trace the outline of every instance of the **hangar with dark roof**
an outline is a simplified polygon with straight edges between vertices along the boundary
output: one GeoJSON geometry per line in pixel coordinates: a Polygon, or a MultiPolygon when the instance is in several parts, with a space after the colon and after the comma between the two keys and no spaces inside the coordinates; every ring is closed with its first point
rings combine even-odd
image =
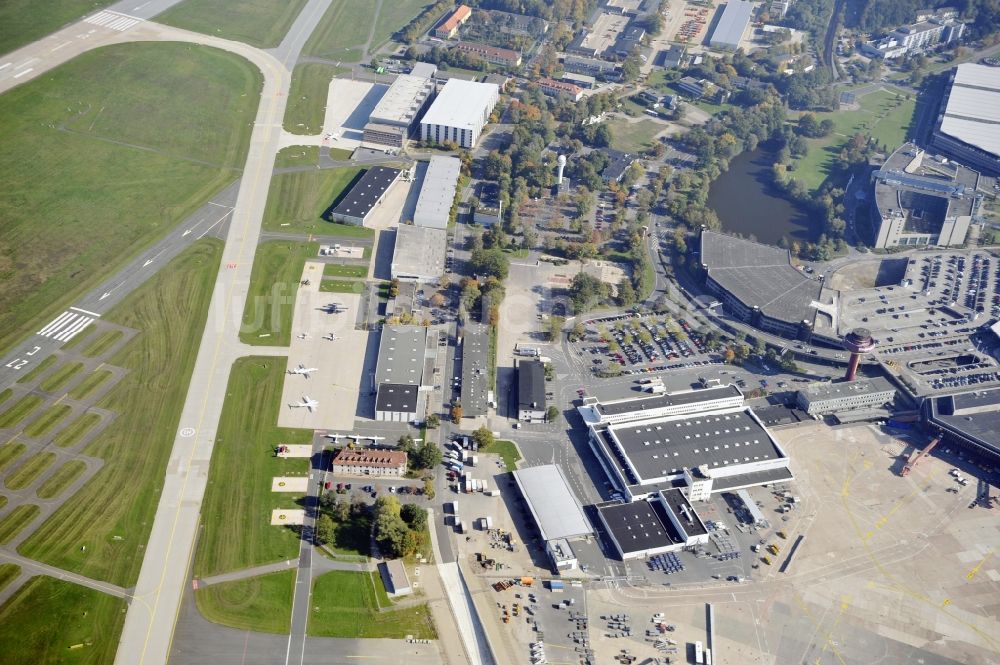
{"type": "Polygon", "coordinates": [[[334,207],[330,214],[331,220],[353,225],[363,226],[371,213],[382,201],[392,185],[402,172],[398,169],[376,166],[366,170],[334,207]]]}
{"type": "Polygon", "coordinates": [[[923,403],[923,416],[926,421],[944,433],[947,439],[994,464],[1000,465],[1000,389],[982,390],[930,398],[923,403]]]}

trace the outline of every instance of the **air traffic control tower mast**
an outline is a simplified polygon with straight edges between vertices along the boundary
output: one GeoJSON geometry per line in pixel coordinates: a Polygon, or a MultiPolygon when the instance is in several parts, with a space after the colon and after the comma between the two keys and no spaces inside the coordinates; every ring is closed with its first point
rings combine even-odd
{"type": "Polygon", "coordinates": [[[869,330],[864,328],[856,328],[847,334],[843,341],[843,346],[851,354],[845,376],[845,380],[849,382],[854,381],[856,377],[857,370],[862,354],[870,352],[875,348],[876,344],[869,330]]]}

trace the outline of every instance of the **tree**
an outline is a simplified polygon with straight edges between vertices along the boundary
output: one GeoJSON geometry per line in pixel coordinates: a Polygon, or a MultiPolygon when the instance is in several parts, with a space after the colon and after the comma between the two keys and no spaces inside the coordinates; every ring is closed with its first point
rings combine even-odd
{"type": "Polygon", "coordinates": [[[409,455],[411,455],[415,452],[416,448],[415,442],[412,436],[405,434],[400,436],[397,442],[397,446],[401,451],[405,452],[409,455]]]}
{"type": "Polygon", "coordinates": [[[634,289],[630,280],[628,277],[623,277],[617,288],[617,301],[620,307],[627,307],[633,305],[636,297],[634,289]]]}
{"type": "Polygon", "coordinates": [[[560,414],[559,408],[554,405],[552,405],[547,408],[546,415],[546,420],[549,422],[555,422],[559,418],[560,414]]]}
{"type": "Polygon", "coordinates": [[[560,316],[550,315],[547,324],[547,330],[550,341],[559,341],[562,329],[565,323],[565,318],[560,316]]]}
{"type": "Polygon", "coordinates": [[[444,305],[445,301],[443,294],[437,292],[431,297],[430,302],[433,307],[439,308],[444,305]]]}
{"type": "Polygon", "coordinates": [[[452,422],[455,424],[459,424],[462,418],[462,409],[461,405],[456,403],[452,405],[450,414],[452,422]]]}
{"type": "Polygon", "coordinates": [[[608,286],[598,279],[584,272],[580,272],[574,276],[569,289],[570,297],[577,312],[582,312],[589,309],[598,302],[605,300],[608,296],[608,286]]]}
{"type": "Polygon", "coordinates": [[[323,514],[316,520],[315,535],[315,541],[321,545],[326,545],[332,543],[336,533],[336,526],[333,520],[327,514],[323,514]]]}
{"type": "Polygon", "coordinates": [[[428,517],[427,510],[415,504],[407,504],[401,507],[400,515],[403,521],[414,531],[422,531],[427,527],[428,517]]]}
{"type": "Polygon", "coordinates": [[[435,497],[435,486],[434,482],[432,478],[428,478],[424,480],[424,494],[427,500],[433,500],[435,497]]]}
{"type": "Polygon", "coordinates": [[[400,284],[399,280],[395,278],[390,281],[389,293],[390,297],[394,298],[398,296],[400,284]]]}
{"type": "Polygon", "coordinates": [[[425,421],[425,424],[428,429],[434,429],[440,426],[440,418],[437,413],[433,413],[428,415],[425,421]]]}
{"type": "Polygon", "coordinates": [[[489,430],[486,426],[482,426],[474,432],[472,438],[478,444],[479,449],[488,448],[495,442],[495,438],[491,430],[489,430]]]}
{"type": "Polygon", "coordinates": [[[727,364],[734,364],[736,357],[736,353],[732,348],[727,346],[724,351],[723,356],[724,362],[727,364]]]}
{"type": "Polygon", "coordinates": [[[417,450],[413,454],[414,461],[413,468],[426,469],[432,468],[441,463],[443,455],[440,449],[431,441],[424,441],[417,450]]]}
{"type": "Polygon", "coordinates": [[[470,267],[475,274],[485,276],[491,276],[496,278],[501,281],[505,280],[508,274],[509,268],[509,261],[506,255],[503,251],[497,248],[491,249],[476,249],[472,251],[470,259],[470,267]]]}

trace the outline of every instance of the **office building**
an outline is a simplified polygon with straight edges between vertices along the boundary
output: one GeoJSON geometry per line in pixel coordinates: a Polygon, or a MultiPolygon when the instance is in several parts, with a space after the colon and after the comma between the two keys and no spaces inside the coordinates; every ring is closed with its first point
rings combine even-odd
{"type": "Polygon", "coordinates": [[[547,95],[555,97],[562,95],[568,95],[573,101],[577,101],[583,96],[583,89],[575,84],[559,81],[549,78],[540,78],[537,82],[542,91],[547,95]]]}
{"type": "Polygon", "coordinates": [[[440,39],[451,39],[457,34],[461,25],[468,21],[472,14],[471,8],[465,5],[459,5],[433,32],[434,36],[440,39]]]}
{"type": "Polygon", "coordinates": [[[453,46],[454,50],[464,53],[477,56],[485,62],[490,64],[508,68],[520,67],[523,58],[519,52],[508,49],[495,47],[488,45],[463,41],[453,46]]]}
{"type": "Polygon", "coordinates": [[[341,448],[336,452],[331,465],[332,472],[337,475],[352,475],[382,477],[402,477],[406,474],[407,460],[407,454],[401,451],[387,450],[359,449],[341,448]]]}
{"type": "Polygon", "coordinates": [[[820,383],[803,388],[797,392],[797,405],[811,416],[818,417],[829,415],[846,414],[850,412],[884,410],[884,407],[893,403],[896,393],[895,387],[884,378],[878,377],[871,379],[858,379],[850,382],[820,383]]]}
{"type": "Polygon", "coordinates": [[[414,131],[421,116],[433,99],[435,88],[434,79],[408,74],[401,74],[393,82],[370,114],[369,121],[364,128],[364,142],[401,147],[414,131]]]}
{"type": "Polygon", "coordinates": [[[425,142],[441,143],[451,141],[465,148],[473,148],[478,141],[481,131],[486,124],[498,100],[499,90],[495,84],[479,83],[450,78],[428,110],[421,121],[421,140],[425,142]]]}

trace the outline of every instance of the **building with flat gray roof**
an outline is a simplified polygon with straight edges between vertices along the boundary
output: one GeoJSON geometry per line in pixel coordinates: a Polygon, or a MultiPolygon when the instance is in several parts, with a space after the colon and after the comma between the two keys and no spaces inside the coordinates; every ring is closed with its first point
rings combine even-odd
{"type": "Polygon", "coordinates": [[[385,589],[390,596],[396,597],[412,593],[412,588],[405,569],[402,559],[393,559],[379,564],[379,568],[385,589]]]}
{"type": "Polygon", "coordinates": [[[528,422],[543,422],[546,416],[545,373],[543,363],[537,360],[522,360],[517,364],[518,384],[518,420],[528,422]]]}
{"type": "Polygon", "coordinates": [[[681,391],[637,398],[633,397],[617,400],[599,401],[594,398],[585,398],[584,404],[577,409],[587,424],[618,424],[631,421],[667,416],[684,415],[710,409],[743,407],[744,403],[743,393],[734,385],[728,384],[724,386],[681,391]]]}
{"type": "Polygon", "coordinates": [[[797,391],[797,404],[810,415],[816,417],[847,412],[879,409],[895,401],[896,389],[886,378],[877,377],[869,379],[859,379],[850,382],[844,381],[829,383],[817,383],[797,391]]]}
{"type": "Polygon", "coordinates": [[[433,155],[424,176],[414,214],[413,221],[415,226],[446,229],[449,223],[450,213],[455,201],[457,187],[461,173],[461,159],[452,156],[433,155]]]}
{"type": "Polygon", "coordinates": [[[499,88],[496,84],[480,83],[458,79],[449,79],[420,122],[422,141],[440,144],[446,141],[452,141],[465,148],[473,148],[478,141],[481,131],[486,124],[498,100],[499,88]]]}
{"type": "Polygon", "coordinates": [[[419,393],[425,379],[430,382],[432,372],[425,371],[428,365],[433,366],[432,355],[436,355],[436,347],[429,352],[427,348],[427,331],[423,326],[411,325],[407,326],[386,326],[382,329],[375,375],[376,411],[376,421],[408,422],[420,419],[422,408],[419,393]]]}
{"type": "Polygon", "coordinates": [[[397,229],[391,265],[391,277],[402,281],[434,283],[443,275],[446,256],[447,231],[443,229],[406,225],[399,225],[397,229]]]}
{"type": "Polygon", "coordinates": [[[622,560],[642,558],[707,543],[709,539],[708,530],[690,502],[679,489],[668,489],[657,492],[646,499],[624,504],[606,504],[597,507],[597,513],[622,560]]]}
{"type": "Polygon", "coordinates": [[[730,236],[704,229],[700,239],[700,255],[707,287],[718,295],[730,314],[763,330],[791,337],[800,337],[809,333],[815,322],[818,303],[822,301],[823,282],[809,278],[791,265],[788,250],[730,236]]]}
{"type": "Polygon", "coordinates": [[[1000,80],[1000,68],[971,63],[964,63],[956,67],[950,74],[948,90],[939,111],[932,137],[932,145],[937,148],[973,167],[994,174],[1000,174],[1000,80]]]}
{"type": "Polygon", "coordinates": [[[750,22],[755,4],[747,0],[730,0],[726,4],[721,17],[718,22],[709,39],[709,45],[715,48],[730,50],[737,49],[750,22]]]}
{"type": "Polygon", "coordinates": [[[364,141],[400,147],[402,142],[398,142],[391,136],[400,136],[404,141],[412,133],[424,111],[435,95],[436,85],[432,78],[401,73],[391,84],[370,114],[369,120],[364,129],[364,141]]]}
{"type": "Polygon", "coordinates": [[[587,519],[579,502],[573,494],[560,468],[553,464],[549,464],[516,470],[512,474],[517,485],[528,506],[530,512],[541,535],[542,540],[573,539],[593,535],[593,528],[587,519]]]}
{"type": "Polygon", "coordinates": [[[362,227],[372,212],[382,201],[390,188],[396,181],[401,173],[399,169],[375,166],[366,170],[354,183],[349,190],[335,206],[330,215],[331,220],[362,227]]]}
{"type": "Polygon", "coordinates": [[[487,416],[489,385],[489,356],[490,334],[486,326],[479,324],[468,324],[463,330],[461,347],[462,369],[461,401],[463,417],[487,416]]]}
{"type": "Polygon", "coordinates": [[[946,440],[953,443],[996,466],[1000,466],[1000,389],[990,389],[930,398],[924,401],[922,408],[922,414],[924,421],[944,434],[946,440]]]}

